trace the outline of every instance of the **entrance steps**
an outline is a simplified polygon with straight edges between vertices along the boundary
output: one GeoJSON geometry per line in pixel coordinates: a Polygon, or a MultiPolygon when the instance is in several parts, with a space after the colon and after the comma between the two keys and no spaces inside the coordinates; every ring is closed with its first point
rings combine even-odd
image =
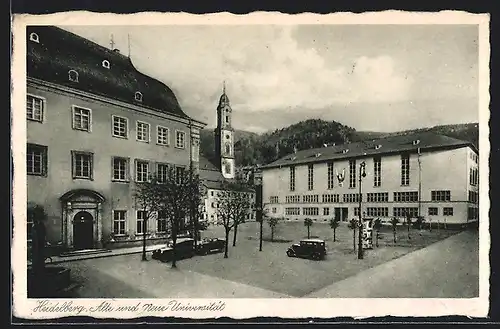
{"type": "Polygon", "coordinates": [[[78,256],[93,255],[95,254],[108,253],[112,251],[108,249],[85,249],[83,250],[74,250],[66,252],[60,254],[59,257],[69,257],[78,256]]]}

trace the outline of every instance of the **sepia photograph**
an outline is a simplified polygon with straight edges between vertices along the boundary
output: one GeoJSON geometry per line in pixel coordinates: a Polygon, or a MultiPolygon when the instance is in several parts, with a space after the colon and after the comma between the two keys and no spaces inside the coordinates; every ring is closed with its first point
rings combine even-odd
{"type": "Polygon", "coordinates": [[[489,47],[488,15],[453,13],[426,14],[389,12],[370,15],[243,15],[174,15],[162,14],[116,15],[83,13],[14,16],[13,117],[14,190],[14,242],[13,247],[14,311],[31,318],[69,315],[110,316],[170,316],[177,312],[188,318],[196,311],[207,312],[212,317],[239,310],[238,317],[259,316],[350,315],[360,299],[367,303],[359,315],[391,315],[394,309],[373,304],[416,301],[424,310],[406,305],[408,315],[435,314],[440,305],[457,302],[461,307],[445,306],[443,315],[487,313],[489,269],[488,265],[489,47]],[[341,305],[352,310],[340,314],[327,305],[341,305]]]}

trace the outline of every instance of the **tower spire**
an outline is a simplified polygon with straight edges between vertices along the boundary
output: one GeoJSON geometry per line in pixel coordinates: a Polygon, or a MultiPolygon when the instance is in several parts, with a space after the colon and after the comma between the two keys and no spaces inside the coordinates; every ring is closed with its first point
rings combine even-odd
{"type": "Polygon", "coordinates": [[[226,92],[226,82],[227,81],[223,80],[223,94],[227,93],[226,92]]]}

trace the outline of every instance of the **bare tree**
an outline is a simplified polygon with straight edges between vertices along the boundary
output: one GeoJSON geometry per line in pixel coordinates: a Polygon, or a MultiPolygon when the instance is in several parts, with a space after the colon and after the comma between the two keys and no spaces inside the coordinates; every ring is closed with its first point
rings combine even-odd
{"type": "Polygon", "coordinates": [[[161,209],[162,203],[162,187],[159,183],[156,174],[153,174],[148,181],[136,183],[136,187],[134,193],[134,197],[136,204],[136,209],[143,212],[142,233],[143,237],[142,242],[143,242],[142,258],[143,262],[147,260],[146,253],[146,241],[147,229],[149,220],[156,216],[161,209]]]}
{"type": "Polygon", "coordinates": [[[375,237],[376,239],[376,247],[379,247],[379,244],[380,230],[382,227],[382,222],[380,218],[377,218],[374,222],[373,228],[375,229],[376,233],[375,237]]]}
{"type": "Polygon", "coordinates": [[[229,233],[233,228],[237,231],[237,226],[244,221],[250,207],[250,200],[248,196],[248,191],[245,185],[240,184],[238,181],[229,182],[227,181],[223,183],[223,188],[219,195],[217,211],[217,216],[218,224],[224,226],[225,234],[225,247],[224,258],[228,258],[228,249],[229,233]]]}
{"type": "Polygon", "coordinates": [[[191,163],[188,173],[189,181],[187,185],[188,190],[189,202],[189,229],[191,233],[191,237],[194,239],[195,249],[196,249],[198,241],[200,237],[199,230],[199,219],[202,215],[201,207],[203,200],[203,190],[199,175],[195,170],[191,163]]]}
{"type": "Polygon", "coordinates": [[[181,229],[185,224],[187,214],[189,213],[190,203],[190,195],[191,190],[190,185],[191,181],[189,173],[182,167],[169,166],[166,177],[162,177],[161,188],[161,208],[170,224],[172,245],[173,251],[172,268],[176,268],[177,253],[176,249],[177,237],[181,229]]]}

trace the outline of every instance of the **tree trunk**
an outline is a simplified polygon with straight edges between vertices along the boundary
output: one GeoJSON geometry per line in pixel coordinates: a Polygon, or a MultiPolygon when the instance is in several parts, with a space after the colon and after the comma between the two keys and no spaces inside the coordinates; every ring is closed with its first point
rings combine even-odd
{"type": "Polygon", "coordinates": [[[395,245],[396,242],[396,228],[393,228],[393,239],[395,245]]]}
{"type": "Polygon", "coordinates": [[[307,234],[308,240],[310,237],[310,228],[311,227],[307,226],[307,232],[308,236],[307,234]]]}
{"type": "Polygon", "coordinates": [[[274,227],[271,227],[271,242],[274,242],[274,227]]]}
{"type": "Polygon", "coordinates": [[[408,224],[407,232],[408,230],[408,239],[411,240],[410,232],[411,220],[409,220],[407,226],[408,224]]]}
{"type": "Polygon", "coordinates": [[[332,241],[336,242],[336,227],[334,230],[334,240],[332,241]]]}
{"type": "Polygon", "coordinates": [[[354,253],[356,250],[356,229],[353,229],[353,243],[354,253]]]}
{"type": "Polygon", "coordinates": [[[143,232],[142,247],[142,261],[146,261],[147,260],[146,255],[146,233],[147,223],[147,219],[144,219],[143,223],[143,227],[142,234],[143,232]]]}
{"type": "Polygon", "coordinates": [[[234,248],[236,246],[236,242],[237,230],[238,225],[235,225],[233,235],[233,244],[232,244],[234,248]]]}
{"type": "MultiPolygon", "coordinates": [[[[175,268],[177,267],[176,264],[177,255],[176,248],[176,244],[178,229],[176,226],[177,225],[176,223],[172,223],[171,235],[172,239],[173,256],[171,268],[175,268]]],[[[177,222],[178,224],[178,221],[177,222]]]]}
{"type": "Polygon", "coordinates": [[[376,230],[376,238],[375,236],[376,240],[376,247],[379,247],[379,230],[376,230]]]}
{"type": "Polygon", "coordinates": [[[225,245],[224,254],[224,258],[228,258],[228,246],[229,236],[230,230],[226,229],[225,232],[225,245]]]}

